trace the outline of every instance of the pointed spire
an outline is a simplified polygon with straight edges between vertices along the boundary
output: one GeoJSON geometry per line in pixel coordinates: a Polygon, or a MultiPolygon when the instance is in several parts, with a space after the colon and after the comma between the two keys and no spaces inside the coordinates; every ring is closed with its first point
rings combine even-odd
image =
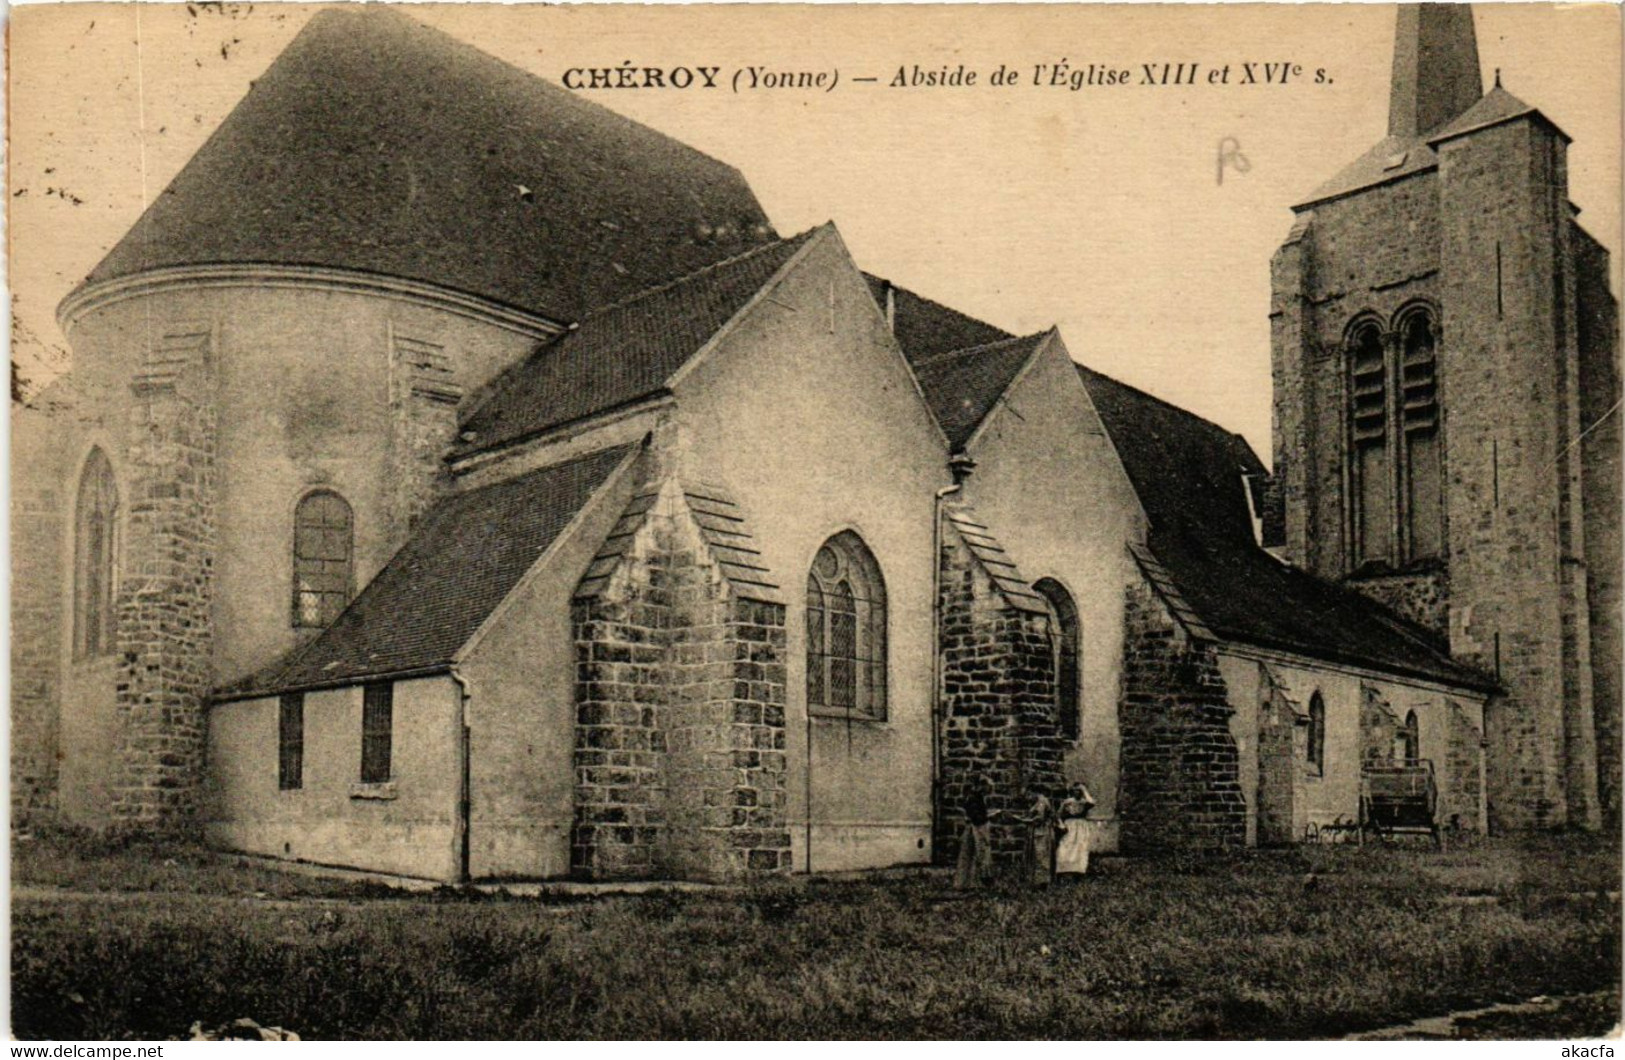
{"type": "Polygon", "coordinates": [[[1482,83],[1471,9],[1467,4],[1401,4],[1398,13],[1393,65],[1388,135],[1408,138],[1419,136],[1455,118],[1472,106],[1482,96],[1482,83]]]}

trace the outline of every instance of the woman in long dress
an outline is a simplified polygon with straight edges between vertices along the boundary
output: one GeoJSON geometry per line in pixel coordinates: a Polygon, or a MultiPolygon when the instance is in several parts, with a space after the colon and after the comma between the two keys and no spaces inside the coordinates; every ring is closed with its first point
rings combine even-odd
{"type": "Polygon", "coordinates": [[[1034,795],[1029,811],[1019,819],[1027,826],[1029,833],[1026,848],[1026,875],[1029,883],[1036,886],[1046,887],[1053,881],[1055,869],[1056,815],[1053,802],[1040,790],[1034,795]]]}
{"type": "Polygon", "coordinates": [[[1058,876],[1070,875],[1081,878],[1088,870],[1092,824],[1088,819],[1094,800],[1083,783],[1074,783],[1059,809],[1060,822],[1064,833],[1056,852],[1056,872],[1058,876]]]}

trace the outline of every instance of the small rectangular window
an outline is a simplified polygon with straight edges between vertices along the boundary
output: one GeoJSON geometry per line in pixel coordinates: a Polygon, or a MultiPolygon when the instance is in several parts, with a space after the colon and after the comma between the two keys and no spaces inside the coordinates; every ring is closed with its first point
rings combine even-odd
{"type": "Polygon", "coordinates": [[[361,773],[361,783],[384,783],[392,778],[392,684],[388,683],[367,684],[364,689],[361,773]]]}
{"type": "Polygon", "coordinates": [[[296,790],[302,788],[304,697],[302,693],[283,694],[280,700],[279,721],[279,790],[296,790]]]}

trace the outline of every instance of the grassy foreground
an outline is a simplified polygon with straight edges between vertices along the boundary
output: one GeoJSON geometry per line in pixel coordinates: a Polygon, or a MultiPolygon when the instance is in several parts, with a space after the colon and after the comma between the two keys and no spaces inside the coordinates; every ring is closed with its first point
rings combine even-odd
{"type": "MultiPolygon", "coordinates": [[[[44,838],[14,845],[13,884],[124,892],[87,898],[16,896],[12,910],[13,1033],[20,1038],[165,1038],[244,1016],[313,1038],[624,1038],[863,1037],[1034,1038],[1329,1037],[1505,1000],[1616,988],[1620,977],[1620,905],[1600,892],[1619,888],[1619,848],[1577,839],[1432,850],[1331,847],[1200,860],[1103,859],[1084,885],[1040,892],[1009,889],[958,897],[940,873],[910,870],[857,881],[790,881],[732,892],[650,894],[565,903],[454,894],[379,897],[378,889],[222,864],[194,851],[106,850],[44,838]]],[[[1616,1005],[1596,1011],[1597,1035],[1619,1020],[1616,1005]]]]}

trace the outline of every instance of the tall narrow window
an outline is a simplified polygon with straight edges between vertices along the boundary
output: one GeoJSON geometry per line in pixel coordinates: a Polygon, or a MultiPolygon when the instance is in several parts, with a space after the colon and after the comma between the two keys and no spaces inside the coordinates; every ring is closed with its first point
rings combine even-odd
{"type": "Polygon", "coordinates": [[[118,491],[111,464],[99,448],[91,452],[82,472],[77,496],[75,537],[74,598],[74,637],[75,655],[83,657],[102,655],[114,650],[116,623],[116,568],[118,533],[118,491]]]}
{"type": "Polygon", "coordinates": [[[1316,691],[1311,697],[1309,709],[1307,760],[1310,767],[1316,774],[1323,774],[1325,765],[1325,746],[1326,712],[1324,700],[1320,692],[1316,691]]]}
{"type": "Polygon", "coordinates": [[[392,778],[393,685],[383,681],[364,686],[362,748],[360,779],[362,783],[384,783],[392,778]]]}
{"type": "Polygon", "coordinates": [[[1419,733],[1419,723],[1417,713],[1413,710],[1408,712],[1403,727],[1399,730],[1398,750],[1401,758],[1407,763],[1415,762],[1420,758],[1419,733]]]}
{"type": "Polygon", "coordinates": [[[1050,612],[1052,636],[1052,661],[1056,702],[1056,720],[1063,737],[1076,740],[1081,730],[1081,710],[1079,665],[1081,636],[1077,609],[1070,593],[1057,580],[1046,578],[1035,583],[1034,589],[1044,600],[1050,612]]]}
{"type": "Polygon", "coordinates": [[[1410,560],[1437,557],[1443,549],[1443,505],[1434,329],[1431,317],[1423,311],[1409,315],[1402,326],[1401,394],[1405,472],[1405,518],[1407,553],[1410,560]]]}
{"type": "Polygon", "coordinates": [[[280,790],[296,790],[302,788],[303,743],[304,727],[304,697],[301,692],[281,695],[279,709],[278,773],[280,790]]]}
{"type": "Polygon", "coordinates": [[[348,602],[353,578],[353,520],[350,506],[341,496],[329,491],[318,491],[308,495],[300,501],[295,513],[293,626],[305,628],[324,628],[332,623],[348,602]]]}
{"type": "Polygon", "coordinates": [[[859,537],[848,531],[831,538],[816,554],[807,581],[807,703],[809,711],[882,719],[886,713],[886,602],[884,585],[877,562],[859,537]]]}
{"type": "Polygon", "coordinates": [[[1388,401],[1387,366],[1382,332],[1374,321],[1360,325],[1350,338],[1350,372],[1353,520],[1356,564],[1390,560],[1392,537],[1392,485],[1388,452],[1388,401]]]}

